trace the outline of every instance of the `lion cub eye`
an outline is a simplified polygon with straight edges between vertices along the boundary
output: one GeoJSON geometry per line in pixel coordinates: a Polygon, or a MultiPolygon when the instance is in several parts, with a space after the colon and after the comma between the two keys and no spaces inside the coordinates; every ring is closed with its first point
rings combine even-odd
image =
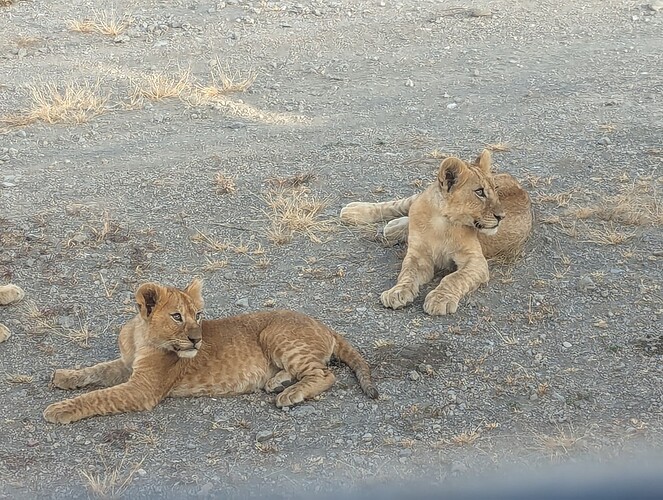
{"type": "Polygon", "coordinates": [[[474,191],[476,195],[480,198],[485,198],[485,193],[483,188],[480,188],[474,191]]]}
{"type": "Polygon", "coordinates": [[[197,312],[196,315],[196,319],[197,323],[198,321],[199,323],[202,318],[202,314],[204,313],[200,312],[197,312]]]}
{"type": "Polygon", "coordinates": [[[182,315],[179,313],[174,313],[172,314],[171,315],[172,319],[177,322],[182,322],[182,315]]]}

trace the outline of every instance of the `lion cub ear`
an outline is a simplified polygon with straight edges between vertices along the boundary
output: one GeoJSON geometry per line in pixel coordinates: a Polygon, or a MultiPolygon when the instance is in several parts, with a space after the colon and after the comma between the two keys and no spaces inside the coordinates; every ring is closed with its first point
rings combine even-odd
{"type": "Polygon", "coordinates": [[[135,294],[136,301],[138,305],[141,316],[145,319],[149,318],[158,302],[162,293],[162,287],[155,283],[147,283],[140,285],[135,294]]]}
{"type": "Polygon", "coordinates": [[[450,191],[457,182],[461,173],[466,167],[463,161],[455,157],[447,158],[441,163],[438,174],[438,181],[442,188],[447,191],[450,191]]]}
{"type": "Polygon", "coordinates": [[[202,309],[204,306],[204,301],[202,297],[202,280],[198,278],[194,278],[190,284],[183,290],[191,298],[198,309],[202,309]]]}
{"type": "Polygon", "coordinates": [[[488,149],[484,149],[480,155],[479,155],[475,161],[475,164],[478,165],[481,170],[486,174],[491,174],[492,160],[492,154],[488,149]]]}

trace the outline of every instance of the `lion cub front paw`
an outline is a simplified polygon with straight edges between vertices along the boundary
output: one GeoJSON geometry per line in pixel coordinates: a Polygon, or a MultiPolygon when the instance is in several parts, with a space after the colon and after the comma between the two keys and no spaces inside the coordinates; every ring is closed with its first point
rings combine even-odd
{"type": "Polygon", "coordinates": [[[373,221],[370,216],[370,212],[373,204],[365,202],[352,202],[347,205],[341,210],[340,215],[341,220],[347,223],[357,224],[360,223],[368,223],[373,221]]]}
{"type": "Polygon", "coordinates": [[[71,390],[76,389],[80,387],[79,381],[76,370],[63,369],[59,369],[54,371],[51,380],[51,387],[67,390],[71,390]]]}
{"type": "Polygon", "coordinates": [[[62,401],[64,402],[54,403],[47,407],[43,414],[44,419],[49,422],[54,423],[67,424],[78,420],[81,418],[76,414],[78,413],[69,401],[62,401]]]}
{"type": "Polygon", "coordinates": [[[414,291],[409,286],[397,285],[382,293],[380,298],[383,305],[388,308],[397,309],[401,308],[413,302],[415,295],[414,291]]]}
{"type": "Polygon", "coordinates": [[[458,307],[459,302],[457,298],[445,292],[441,291],[433,290],[427,296],[424,303],[424,311],[430,315],[441,315],[452,314],[456,312],[458,307]]]}

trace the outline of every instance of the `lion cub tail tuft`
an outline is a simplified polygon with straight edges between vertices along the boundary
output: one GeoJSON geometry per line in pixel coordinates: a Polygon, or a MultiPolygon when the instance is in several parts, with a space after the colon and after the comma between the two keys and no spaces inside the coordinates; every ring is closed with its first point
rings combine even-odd
{"type": "Polygon", "coordinates": [[[333,332],[336,342],[333,354],[343,362],[349,366],[354,372],[364,393],[373,399],[377,399],[379,396],[377,389],[372,380],[369,366],[365,359],[360,354],[344,337],[337,333],[333,332]]]}

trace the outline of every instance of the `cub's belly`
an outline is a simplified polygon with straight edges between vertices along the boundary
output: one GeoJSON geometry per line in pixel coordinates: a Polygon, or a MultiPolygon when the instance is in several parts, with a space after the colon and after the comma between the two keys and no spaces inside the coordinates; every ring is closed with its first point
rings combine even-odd
{"type": "Polygon", "coordinates": [[[268,366],[257,366],[251,367],[244,366],[235,371],[223,370],[216,371],[212,370],[202,370],[198,372],[186,374],[170,391],[169,396],[173,397],[196,396],[233,395],[253,392],[262,389],[267,381],[275,374],[276,370],[268,366]]]}

